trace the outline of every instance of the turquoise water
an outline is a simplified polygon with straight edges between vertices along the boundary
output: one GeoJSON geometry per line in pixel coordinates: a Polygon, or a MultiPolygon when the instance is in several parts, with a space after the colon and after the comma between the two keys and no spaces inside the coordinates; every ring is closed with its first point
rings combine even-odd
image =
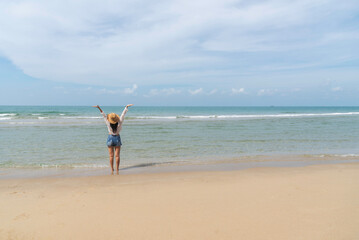
{"type": "MultiPolygon", "coordinates": [[[[121,133],[122,142],[121,161],[122,166],[151,163],[182,162],[195,162],[241,160],[251,161],[251,156],[292,156],[332,158],[346,159],[359,158],[359,107],[142,107],[134,106],[129,109],[121,133]]],[[[33,106],[0,106],[0,168],[29,168],[50,167],[71,168],[86,167],[97,168],[108,167],[108,153],[106,145],[107,130],[102,117],[97,109],[89,107],[33,106]]],[[[115,112],[120,114],[124,107],[102,107],[106,113],[115,112]]]]}

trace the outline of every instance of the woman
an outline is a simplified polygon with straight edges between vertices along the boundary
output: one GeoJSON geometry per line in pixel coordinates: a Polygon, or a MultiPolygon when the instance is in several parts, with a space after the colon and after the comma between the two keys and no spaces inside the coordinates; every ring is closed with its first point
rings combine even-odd
{"type": "Polygon", "coordinates": [[[128,107],[133,106],[133,104],[128,104],[123,111],[120,117],[117,114],[113,113],[106,115],[98,105],[96,106],[92,106],[98,108],[103,116],[108,129],[109,135],[107,141],[108,151],[109,149],[110,165],[113,173],[114,169],[113,164],[114,151],[115,152],[116,158],[116,164],[117,174],[119,170],[120,158],[120,151],[122,143],[121,144],[121,139],[119,133],[120,132],[122,128],[122,124],[124,120],[125,115],[128,111],[128,107]]]}

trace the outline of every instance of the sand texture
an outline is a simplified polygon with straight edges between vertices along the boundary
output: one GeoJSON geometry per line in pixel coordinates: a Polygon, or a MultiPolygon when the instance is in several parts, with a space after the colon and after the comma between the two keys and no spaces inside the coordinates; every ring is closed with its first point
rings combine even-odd
{"type": "Polygon", "coordinates": [[[359,163],[321,165],[292,168],[256,168],[239,171],[205,172],[188,172],[79,177],[75,178],[48,178],[0,180],[0,239],[152,239],[157,240],[182,239],[247,239],[267,239],[284,240],[292,239],[355,240],[359,239],[359,163]]]}

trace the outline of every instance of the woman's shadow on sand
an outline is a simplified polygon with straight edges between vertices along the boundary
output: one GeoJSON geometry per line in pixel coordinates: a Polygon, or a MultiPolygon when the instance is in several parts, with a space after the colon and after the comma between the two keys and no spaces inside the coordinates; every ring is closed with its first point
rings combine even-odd
{"type": "Polygon", "coordinates": [[[148,167],[160,165],[169,164],[173,162],[162,162],[160,163],[146,163],[134,165],[122,168],[120,168],[120,171],[132,169],[139,168],[148,167]]]}

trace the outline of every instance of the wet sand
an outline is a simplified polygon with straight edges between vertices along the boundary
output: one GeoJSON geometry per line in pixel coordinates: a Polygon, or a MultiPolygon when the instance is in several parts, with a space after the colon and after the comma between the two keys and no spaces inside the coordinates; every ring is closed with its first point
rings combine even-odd
{"type": "Polygon", "coordinates": [[[271,167],[229,171],[198,171],[143,173],[100,176],[62,177],[46,177],[26,179],[10,179],[0,180],[0,239],[157,239],[316,239],[359,239],[359,163],[345,163],[344,164],[316,165],[301,167],[271,167]]]}

